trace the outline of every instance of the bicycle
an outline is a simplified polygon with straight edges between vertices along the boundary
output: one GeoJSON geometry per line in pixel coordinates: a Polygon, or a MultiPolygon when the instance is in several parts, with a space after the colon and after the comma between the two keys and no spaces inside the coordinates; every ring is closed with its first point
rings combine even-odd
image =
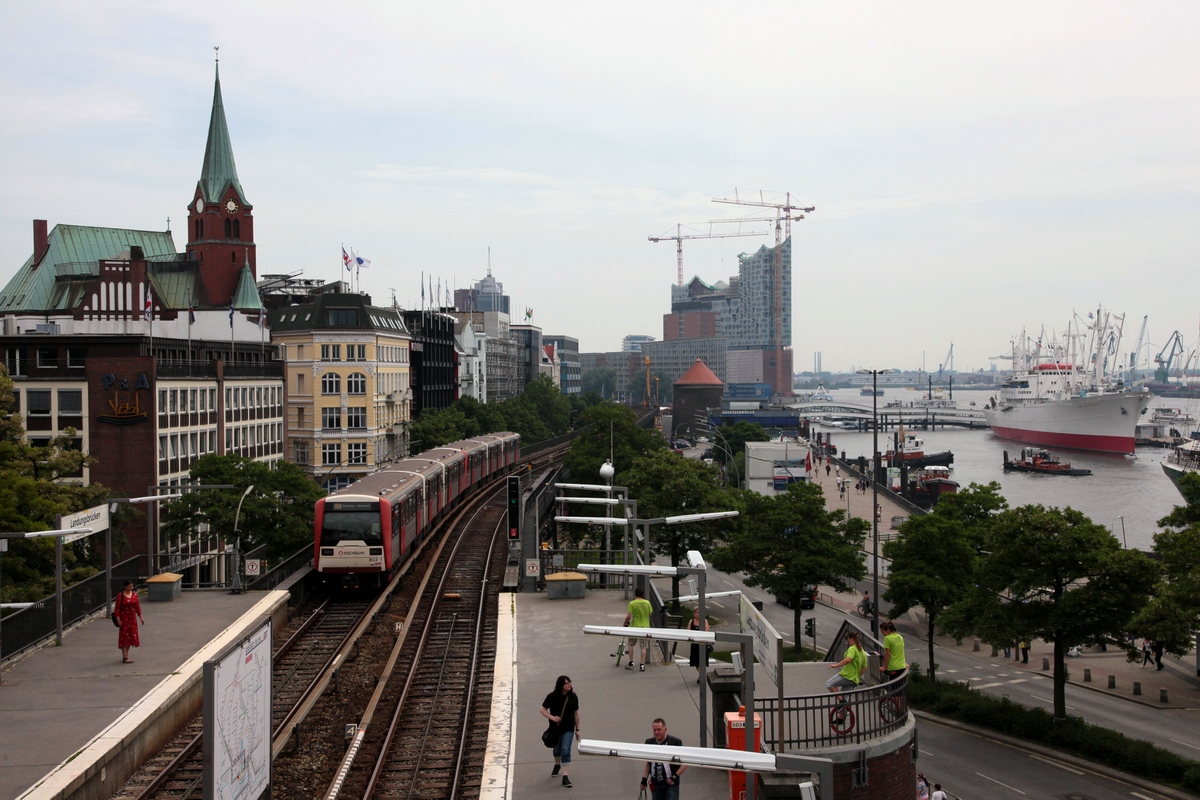
{"type": "Polygon", "coordinates": [[[611,655],[615,656],[615,666],[620,667],[622,659],[626,651],[626,638],[621,636],[616,653],[611,655]]]}
{"type": "Polygon", "coordinates": [[[873,616],[874,610],[874,605],[870,602],[865,600],[861,600],[856,607],[856,612],[861,616],[865,618],[869,618],[873,616]]]}

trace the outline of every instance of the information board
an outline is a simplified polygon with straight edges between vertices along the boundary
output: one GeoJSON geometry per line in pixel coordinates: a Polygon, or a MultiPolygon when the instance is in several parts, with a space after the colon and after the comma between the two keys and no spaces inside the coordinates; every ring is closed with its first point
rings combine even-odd
{"type": "Polygon", "coordinates": [[[753,635],[754,656],[775,686],[782,691],[781,660],[782,652],[782,637],[756,608],[751,603],[743,593],[740,597],[739,610],[740,633],[753,635]]]}
{"type": "Polygon", "coordinates": [[[60,530],[73,530],[79,528],[91,528],[89,533],[71,533],[63,536],[63,544],[70,543],[91,535],[108,529],[110,525],[109,505],[105,504],[72,514],[62,515],[59,525],[60,530]]]}
{"type": "Polygon", "coordinates": [[[216,800],[258,800],[268,794],[271,780],[271,623],[267,619],[259,628],[216,658],[204,663],[204,797],[216,800]]]}

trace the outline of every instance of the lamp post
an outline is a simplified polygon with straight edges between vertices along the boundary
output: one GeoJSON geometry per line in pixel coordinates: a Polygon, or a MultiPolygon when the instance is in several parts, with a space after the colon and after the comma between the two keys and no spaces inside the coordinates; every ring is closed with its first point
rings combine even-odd
{"type": "Polygon", "coordinates": [[[235,540],[233,558],[233,576],[231,594],[242,594],[240,570],[240,537],[238,533],[238,526],[242,504],[250,492],[254,489],[254,485],[249,485],[243,493],[239,501],[235,515],[234,529],[233,530],[235,540]]]}
{"type": "Polygon", "coordinates": [[[872,412],[873,448],[872,462],[873,532],[873,591],[872,604],[873,608],[872,635],[878,639],[879,633],[879,524],[878,481],[880,466],[878,443],[877,384],[879,374],[892,374],[894,370],[888,369],[873,370],[869,369],[858,369],[857,374],[868,374],[872,376],[872,412]]]}

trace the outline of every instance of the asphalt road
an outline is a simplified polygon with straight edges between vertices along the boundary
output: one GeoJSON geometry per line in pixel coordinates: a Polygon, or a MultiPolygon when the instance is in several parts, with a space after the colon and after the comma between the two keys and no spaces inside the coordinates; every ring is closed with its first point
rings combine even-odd
{"type": "MultiPolygon", "coordinates": [[[[1068,684],[1066,698],[1069,714],[1139,739],[1147,740],[1185,757],[1200,760],[1200,714],[1194,711],[1155,708],[1108,694],[1068,684]]],[[[1052,710],[1053,686],[1049,676],[1006,668],[1003,660],[988,657],[988,653],[973,653],[969,647],[957,648],[937,647],[936,652],[940,678],[964,681],[988,695],[1009,697],[1012,701],[1023,705],[1052,710]]],[[[708,591],[714,592],[738,589],[751,598],[764,600],[764,614],[784,638],[786,644],[793,644],[793,612],[759,589],[746,587],[738,576],[718,572],[709,567],[708,591]]],[[[804,612],[805,617],[814,616],[817,620],[818,647],[828,647],[834,635],[849,616],[844,612],[819,604],[814,610],[804,612]]],[[[737,619],[737,596],[708,600],[713,615],[727,619],[737,619]]],[[[907,659],[924,664],[928,659],[926,642],[906,635],[907,659]]]]}

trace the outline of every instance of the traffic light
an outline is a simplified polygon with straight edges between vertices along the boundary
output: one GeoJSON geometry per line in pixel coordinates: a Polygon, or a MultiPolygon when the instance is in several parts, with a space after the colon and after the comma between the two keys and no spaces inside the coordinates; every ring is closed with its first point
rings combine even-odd
{"type": "Polygon", "coordinates": [[[815,638],[815,618],[809,618],[805,619],[805,626],[804,631],[805,635],[811,638],[815,638]]]}
{"type": "Polygon", "coordinates": [[[517,542],[520,538],[521,516],[521,484],[519,476],[508,476],[507,481],[507,510],[508,540],[517,542]]]}

